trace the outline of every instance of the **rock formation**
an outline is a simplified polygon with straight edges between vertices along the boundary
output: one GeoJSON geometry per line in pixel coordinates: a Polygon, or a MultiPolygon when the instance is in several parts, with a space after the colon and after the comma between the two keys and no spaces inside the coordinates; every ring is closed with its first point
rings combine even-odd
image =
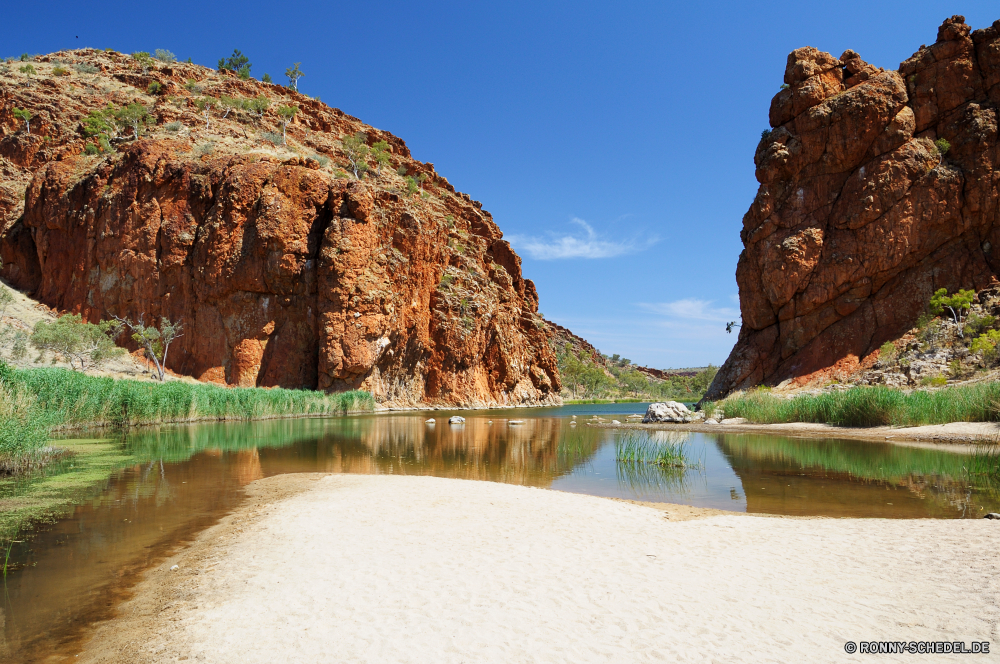
{"type": "Polygon", "coordinates": [[[984,288],[1000,270],[997,117],[1000,106],[1000,21],[973,33],[960,15],[942,23],[935,44],[921,48],[894,72],[873,67],[850,49],[838,58],[808,46],[789,54],[782,88],[769,107],[771,130],[764,133],[754,157],[759,190],[743,221],[742,239],[745,246],[737,265],[742,321],[738,342],[705,397],[714,400],[733,390],[764,384],[806,385],[844,377],[870,365],[878,346],[901,335],[913,325],[936,289],[984,288]]]}
{"type": "Polygon", "coordinates": [[[519,260],[482,204],[458,192],[428,164],[413,160],[403,141],[293,90],[183,63],[146,65],[120,53],[79,49],[33,59],[34,75],[21,72],[17,62],[0,67],[0,276],[50,306],[96,321],[113,315],[157,321],[162,317],[184,321],[185,335],[170,348],[169,367],[178,373],[229,385],[368,390],[387,405],[521,405],[558,402],[559,376],[532,282],[522,277],[519,260]],[[93,110],[139,103],[151,113],[138,141],[117,135],[113,151],[94,154],[99,138],[87,137],[83,121],[93,110]],[[359,156],[369,175],[356,180],[343,141],[359,132],[367,147],[384,140],[389,163],[359,156]],[[298,107],[284,146],[277,108],[283,104],[298,107]],[[265,96],[271,105],[260,114],[232,101],[265,96]],[[13,108],[31,111],[30,134],[13,108]]]}

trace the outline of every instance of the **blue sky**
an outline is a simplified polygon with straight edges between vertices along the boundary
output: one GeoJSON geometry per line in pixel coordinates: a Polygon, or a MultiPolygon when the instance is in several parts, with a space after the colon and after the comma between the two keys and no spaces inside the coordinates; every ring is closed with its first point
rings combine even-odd
{"type": "Polygon", "coordinates": [[[163,48],[210,67],[237,47],[250,57],[255,78],[267,72],[279,83],[286,67],[301,61],[301,90],[404,139],[417,159],[430,162],[456,186],[484,204],[524,259],[524,273],[538,284],[541,312],[611,353],[657,368],[723,363],[735,339],[723,326],[739,314],[735,276],[741,220],[756,191],[752,157],[790,50],[807,44],[838,55],[850,47],[874,65],[894,69],[923,43],[931,44],[944,17],[963,13],[974,29],[1000,18],[1000,4],[983,2],[884,2],[845,6],[808,2],[570,2],[246,2],[100,3],[64,2],[12,3],[4,9],[2,56],[88,46],[129,51],[163,48]]]}

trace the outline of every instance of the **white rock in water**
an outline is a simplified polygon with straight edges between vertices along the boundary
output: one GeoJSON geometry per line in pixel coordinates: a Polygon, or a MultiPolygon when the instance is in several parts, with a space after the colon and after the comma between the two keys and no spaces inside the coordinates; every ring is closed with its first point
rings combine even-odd
{"type": "Polygon", "coordinates": [[[434,424],[436,423],[435,419],[431,418],[433,419],[429,419],[425,420],[425,423],[434,424]]]}
{"type": "Polygon", "coordinates": [[[621,422],[620,421],[615,419],[616,420],[612,420],[612,424],[621,424],[621,422]]]}
{"type": "Polygon", "coordinates": [[[671,422],[680,423],[685,421],[689,422],[692,414],[690,410],[683,404],[675,401],[652,403],[650,404],[642,421],[643,423],[664,422],[671,422]]]}
{"type": "Polygon", "coordinates": [[[453,416],[448,419],[450,424],[464,424],[466,419],[460,416],[453,416]]]}
{"type": "Polygon", "coordinates": [[[517,425],[524,424],[524,420],[511,420],[507,423],[510,425],[517,425]]]}
{"type": "Polygon", "coordinates": [[[716,419],[713,418],[709,418],[705,420],[704,424],[709,425],[715,425],[719,423],[716,419]]]}

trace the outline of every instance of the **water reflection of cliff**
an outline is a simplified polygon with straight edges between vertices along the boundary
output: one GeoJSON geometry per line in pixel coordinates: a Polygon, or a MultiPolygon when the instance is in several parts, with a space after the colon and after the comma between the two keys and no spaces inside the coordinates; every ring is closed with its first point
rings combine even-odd
{"type": "Polygon", "coordinates": [[[713,439],[741,481],[746,498],[748,512],[861,517],[913,518],[930,517],[977,517],[1000,508],[1000,496],[995,487],[976,486],[965,469],[970,465],[968,455],[943,450],[859,441],[784,438],[769,436],[737,435],[716,435],[713,439]]]}
{"type": "Polygon", "coordinates": [[[507,419],[468,418],[464,425],[448,425],[446,417],[437,416],[434,424],[425,423],[424,417],[409,415],[384,415],[324,420],[287,420],[238,424],[207,424],[136,432],[126,441],[130,452],[140,458],[179,461],[203,451],[256,451],[259,475],[269,475],[300,471],[426,475],[495,481],[546,487],[554,479],[593,457],[605,434],[587,427],[574,427],[564,420],[555,418],[526,419],[520,424],[510,424],[507,419]]]}

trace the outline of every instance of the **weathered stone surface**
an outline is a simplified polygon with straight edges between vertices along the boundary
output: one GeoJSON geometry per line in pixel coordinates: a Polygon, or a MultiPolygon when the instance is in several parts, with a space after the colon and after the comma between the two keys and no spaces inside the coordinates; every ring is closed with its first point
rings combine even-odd
{"type": "Polygon", "coordinates": [[[51,307],[81,314],[93,321],[114,315],[158,321],[162,315],[185,323],[185,335],[170,348],[169,367],[179,373],[227,385],[369,390],[386,405],[429,404],[475,406],[559,403],[560,382],[546,327],[537,313],[538,293],[490,215],[426,164],[413,160],[402,140],[288,89],[180,63],[155,67],[144,76],[128,56],[85,50],[57,54],[66,65],[88,63],[101,70],[94,76],[51,77],[50,55],[37,60],[38,77],[28,80],[9,67],[0,74],[0,275],[51,307]],[[147,105],[156,123],[140,141],[119,141],[112,155],[85,156],[81,120],[92,110],[134,101],[147,105]],[[360,181],[343,175],[348,165],[339,140],[358,131],[389,144],[391,163],[360,181]],[[193,81],[206,96],[271,97],[271,108],[261,120],[237,111],[225,117],[214,111],[207,126],[184,82],[193,81]],[[294,103],[300,109],[288,131],[293,149],[278,148],[260,137],[260,128],[276,128],[276,106],[294,103]],[[412,176],[425,175],[424,192],[408,193],[397,168],[412,176]],[[34,116],[29,135],[11,112],[14,107],[28,108],[34,116]],[[144,92],[151,81],[158,81],[170,95],[150,96],[144,92]],[[181,131],[167,131],[165,124],[177,121],[181,131]]]}
{"type": "Polygon", "coordinates": [[[736,345],[705,397],[715,400],[735,389],[786,382],[801,386],[845,378],[870,366],[873,352],[911,327],[936,289],[983,288],[1000,269],[997,120],[1000,99],[1000,20],[985,30],[971,31],[959,15],[941,25],[936,43],[917,52],[894,72],[874,68],[849,49],[839,59],[810,47],[789,54],[784,89],[771,101],[771,133],[761,140],[754,157],[759,190],[743,221],[741,236],[745,246],[736,269],[743,325],[736,345]],[[952,146],[942,157],[933,142],[942,137],[952,146]]]}
{"type": "Polygon", "coordinates": [[[692,417],[692,413],[684,404],[673,401],[650,404],[642,421],[643,423],[664,422],[671,422],[678,423],[691,421],[692,417]]]}

